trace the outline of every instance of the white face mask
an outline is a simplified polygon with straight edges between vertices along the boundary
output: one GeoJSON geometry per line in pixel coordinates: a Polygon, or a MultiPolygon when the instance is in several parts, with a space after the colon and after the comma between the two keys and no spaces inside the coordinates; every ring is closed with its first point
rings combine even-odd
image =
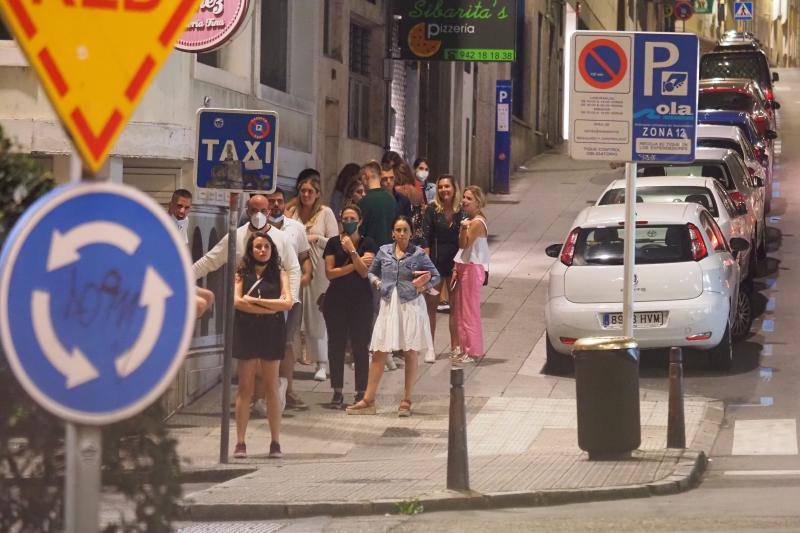
{"type": "Polygon", "coordinates": [[[284,219],[284,215],[279,215],[281,216],[275,217],[269,216],[268,219],[270,223],[274,224],[278,224],[282,223],[284,219]]]}
{"type": "Polygon", "coordinates": [[[418,170],[416,173],[416,177],[421,181],[423,181],[427,179],[429,175],[429,171],[425,170],[418,170]]]}
{"type": "Polygon", "coordinates": [[[267,222],[267,216],[263,213],[257,212],[250,217],[250,223],[255,230],[260,230],[266,226],[267,222]]]}

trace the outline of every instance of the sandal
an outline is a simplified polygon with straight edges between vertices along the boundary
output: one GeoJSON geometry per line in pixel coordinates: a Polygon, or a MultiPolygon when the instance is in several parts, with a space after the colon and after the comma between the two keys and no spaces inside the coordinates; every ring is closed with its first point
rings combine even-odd
{"type": "Polygon", "coordinates": [[[362,399],[356,403],[347,407],[345,412],[349,415],[376,415],[376,410],[375,401],[369,401],[362,399]]]}
{"type": "Polygon", "coordinates": [[[412,402],[407,399],[403,399],[400,404],[398,411],[398,417],[411,417],[411,408],[412,402]]]}

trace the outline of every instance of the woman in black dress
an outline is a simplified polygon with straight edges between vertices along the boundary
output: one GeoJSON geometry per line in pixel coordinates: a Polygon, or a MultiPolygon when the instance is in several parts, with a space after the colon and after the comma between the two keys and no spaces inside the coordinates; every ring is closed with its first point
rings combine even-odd
{"type": "Polygon", "coordinates": [[[330,282],[322,307],[328,334],[328,354],[330,367],[331,385],[334,391],[330,406],[339,409],[343,407],[343,382],[345,350],[348,341],[352,350],[355,367],[355,403],[362,399],[368,383],[369,363],[369,348],[373,318],[373,295],[366,275],[379,248],[372,239],[358,234],[362,218],[360,209],[353,204],[341,210],[342,234],[329,240],[323,253],[326,275],[330,282]]]}
{"type": "MultiPolygon", "coordinates": [[[[436,315],[439,298],[438,292],[450,287],[451,277],[454,267],[454,258],[459,249],[458,238],[460,225],[463,215],[459,208],[460,195],[457,180],[451,175],[440,175],[436,182],[436,193],[433,202],[429,203],[425,211],[423,219],[423,245],[441,276],[441,283],[436,287],[437,295],[425,294],[432,335],[435,339],[436,315]]],[[[451,353],[459,353],[459,345],[457,324],[451,311],[449,323],[451,353]]],[[[434,362],[428,358],[426,362],[434,362]]]]}
{"type": "Polygon", "coordinates": [[[278,459],[282,456],[279,441],[280,424],[282,412],[278,388],[278,375],[280,362],[284,354],[286,334],[284,311],[288,311],[293,304],[289,286],[288,273],[281,268],[280,258],[272,240],[266,232],[259,232],[252,235],[247,242],[244,255],[237,271],[234,298],[235,315],[233,357],[238,359],[238,386],[236,400],[236,416],[237,442],[234,453],[234,458],[246,458],[245,436],[250,414],[250,401],[253,395],[255,376],[260,367],[265,381],[267,412],[271,436],[269,457],[278,459]]]}

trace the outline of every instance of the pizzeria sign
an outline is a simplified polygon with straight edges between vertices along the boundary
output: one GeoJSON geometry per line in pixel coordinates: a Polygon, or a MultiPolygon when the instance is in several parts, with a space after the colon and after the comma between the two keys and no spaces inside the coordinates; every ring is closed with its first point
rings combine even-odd
{"type": "Polygon", "coordinates": [[[513,62],[516,58],[516,0],[496,0],[492,2],[483,2],[475,0],[396,0],[393,4],[393,14],[398,23],[398,46],[393,49],[392,55],[394,59],[413,60],[475,61],[494,62],[513,62]]]}

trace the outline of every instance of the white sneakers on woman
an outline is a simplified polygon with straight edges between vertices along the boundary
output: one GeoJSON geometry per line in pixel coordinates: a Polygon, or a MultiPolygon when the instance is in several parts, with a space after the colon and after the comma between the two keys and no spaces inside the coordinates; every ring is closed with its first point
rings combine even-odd
{"type": "Polygon", "coordinates": [[[327,378],[327,374],[326,369],[324,364],[320,363],[321,364],[318,364],[317,370],[313,378],[317,381],[325,381],[327,378]]]}

